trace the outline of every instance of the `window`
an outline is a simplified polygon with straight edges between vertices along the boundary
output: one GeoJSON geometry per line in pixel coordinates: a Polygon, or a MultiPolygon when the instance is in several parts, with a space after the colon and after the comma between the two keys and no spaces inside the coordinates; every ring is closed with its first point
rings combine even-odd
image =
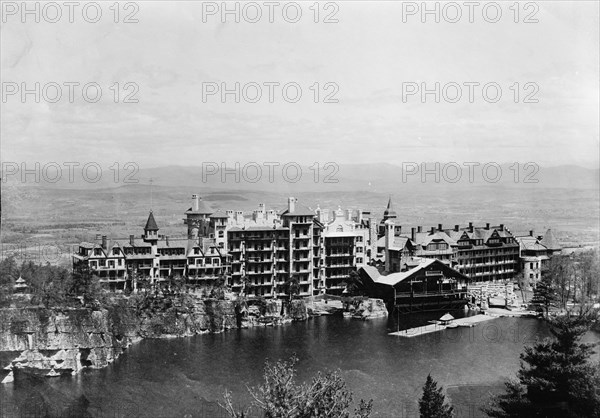
{"type": "Polygon", "coordinates": [[[218,237],[221,238],[225,237],[224,236],[224,231],[220,230],[218,233],[218,237]]]}
{"type": "Polygon", "coordinates": [[[533,269],[533,262],[530,262],[530,269],[533,269]]]}
{"type": "Polygon", "coordinates": [[[530,279],[533,279],[534,276],[531,272],[530,275],[530,279]]]}
{"type": "Polygon", "coordinates": [[[356,240],[358,241],[356,242],[363,242],[363,237],[361,236],[357,236],[356,240]]]}
{"type": "Polygon", "coordinates": [[[363,263],[363,259],[359,257],[358,259],[357,257],[357,264],[361,264],[363,263]]]}

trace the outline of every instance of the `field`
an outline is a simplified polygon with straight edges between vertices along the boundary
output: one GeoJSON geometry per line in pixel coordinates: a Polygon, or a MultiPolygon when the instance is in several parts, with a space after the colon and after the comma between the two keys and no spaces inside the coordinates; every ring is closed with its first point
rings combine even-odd
{"type": "Polygon", "coordinates": [[[41,185],[11,184],[2,187],[2,257],[12,254],[55,263],[69,263],[69,253],[80,241],[92,241],[98,233],[116,239],[141,234],[149,211],[153,210],[160,229],[159,233],[171,236],[185,236],[184,213],[191,205],[191,193],[199,193],[210,207],[248,211],[256,208],[259,202],[265,203],[268,209],[280,210],[286,207],[287,196],[296,196],[301,203],[314,209],[318,205],[333,212],[337,207],[370,210],[379,220],[391,194],[401,225],[409,232],[411,226],[421,225],[426,229],[441,222],[445,227],[472,222],[476,224],[505,224],[515,235],[527,234],[530,229],[541,235],[550,227],[564,246],[597,246],[599,242],[599,193],[597,189],[511,187],[504,185],[482,185],[447,187],[440,185],[428,185],[421,187],[408,187],[400,183],[393,193],[369,191],[336,191],[308,192],[300,190],[254,191],[219,190],[215,188],[157,185],[135,184],[114,187],[81,189],[69,188],[52,188],[41,185]]]}

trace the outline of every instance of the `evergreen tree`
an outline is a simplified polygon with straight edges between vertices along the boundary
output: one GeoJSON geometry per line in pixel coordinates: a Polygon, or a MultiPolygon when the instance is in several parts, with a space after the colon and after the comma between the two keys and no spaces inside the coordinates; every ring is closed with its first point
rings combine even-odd
{"type": "Polygon", "coordinates": [[[540,282],[538,282],[534,290],[533,296],[530,302],[533,305],[542,309],[547,317],[550,307],[555,307],[558,300],[558,296],[554,285],[550,276],[543,276],[540,282]]]}
{"type": "Polygon", "coordinates": [[[561,317],[550,321],[552,338],[526,348],[521,355],[521,367],[517,374],[518,381],[506,382],[507,392],[492,399],[491,405],[483,410],[490,416],[501,418],[531,416],[558,417],[600,417],[600,394],[597,390],[600,386],[600,376],[598,364],[591,364],[589,360],[593,352],[591,344],[580,343],[581,338],[590,327],[594,319],[590,313],[582,313],[577,318],[561,317]]]}
{"type": "Polygon", "coordinates": [[[420,418],[449,418],[453,417],[453,407],[445,403],[445,396],[442,387],[437,388],[437,382],[433,380],[430,374],[428,374],[425,384],[423,387],[423,394],[419,402],[420,418]]]}

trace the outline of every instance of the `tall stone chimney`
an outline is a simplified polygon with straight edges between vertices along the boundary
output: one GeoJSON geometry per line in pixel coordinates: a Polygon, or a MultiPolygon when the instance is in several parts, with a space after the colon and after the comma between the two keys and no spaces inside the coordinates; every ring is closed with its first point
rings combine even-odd
{"type": "Polygon", "coordinates": [[[457,233],[459,230],[459,225],[458,224],[454,226],[454,229],[457,233]]]}
{"type": "Polygon", "coordinates": [[[438,224],[438,230],[441,231],[442,231],[442,224],[440,224],[442,223],[438,224]]]}
{"type": "Polygon", "coordinates": [[[192,211],[196,212],[199,211],[199,206],[200,198],[198,194],[192,194],[192,211]]]}
{"type": "Polygon", "coordinates": [[[504,231],[504,224],[500,224],[499,227],[500,231],[504,231]]]}
{"type": "Polygon", "coordinates": [[[129,238],[129,242],[131,246],[134,246],[135,241],[134,236],[135,235],[130,235],[129,238]]]}
{"type": "Polygon", "coordinates": [[[534,230],[530,230],[529,233],[529,234],[532,238],[534,235],[534,230]]]}
{"type": "Polygon", "coordinates": [[[292,213],[295,212],[295,208],[296,198],[292,197],[289,197],[288,200],[288,212],[292,213]]]}
{"type": "Polygon", "coordinates": [[[430,234],[434,234],[435,232],[435,227],[432,226],[430,232],[430,234]]]}
{"type": "Polygon", "coordinates": [[[469,222],[469,232],[471,232],[472,234],[473,230],[473,223],[471,222],[469,222]]]}
{"type": "Polygon", "coordinates": [[[490,228],[490,223],[486,223],[486,230],[489,230],[490,228]]]}
{"type": "Polygon", "coordinates": [[[389,250],[392,245],[394,238],[394,223],[392,219],[385,220],[385,270],[390,273],[391,267],[391,259],[389,250]]]}
{"type": "Polygon", "coordinates": [[[416,229],[417,228],[413,227],[411,229],[411,239],[413,242],[416,241],[416,229]]]}
{"type": "Polygon", "coordinates": [[[108,244],[107,236],[105,235],[103,235],[102,238],[102,248],[105,250],[107,250],[108,244]]]}
{"type": "Polygon", "coordinates": [[[417,228],[417,232],[420,233],[422,232],[422,226],[418,226],[417,228]]]}

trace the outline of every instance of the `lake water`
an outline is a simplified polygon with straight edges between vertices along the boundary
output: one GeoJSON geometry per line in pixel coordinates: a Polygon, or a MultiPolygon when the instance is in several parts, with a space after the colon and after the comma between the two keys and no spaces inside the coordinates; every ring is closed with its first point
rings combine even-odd
{"type": "MultiPolygon", "coordinates": [[[[490,393],[502,391],[502,381],[514,375],[519,366],[519,357],[524,344],[549,335],[546,324],[536,319],[516,318],[499,318],[479,324],[473,328],[457,328],[411,338],[388,336],[388,332],[426,323],[440,313],[400,316],[401,327],[392,319],[361,321],[334,316],[314,318],[304,322],[275,327],[234,330],[219,334],[209,334],[188,338],[164,340],[145,340],[133,346],[112,365],[102,370],[88,370],[77,376],[46,379],[18,376],[14,383],[0,386],[1,416],[126,417],[214,417],[225,416],[216,403],[227,389],[233,392],[235,403],[246,404],[251,400],[245,387],[260,384],[264,360],[286,359],[295,354],[299,359],[298,368],[299,380],[309,380],[318,370],[339,369],[356,398],[374,399],[374,417],[399,417],[418,416],[416,400],[421,396],[421,388],[429,372],[443,386],[462,417],[483,416],[478,407],[484,404],[490,393]]],[[[461,316],[462,312],[454,312],[455,316],[461,316]]],[[[591,337],[598,341],[598,334],[591,337]]]]}

